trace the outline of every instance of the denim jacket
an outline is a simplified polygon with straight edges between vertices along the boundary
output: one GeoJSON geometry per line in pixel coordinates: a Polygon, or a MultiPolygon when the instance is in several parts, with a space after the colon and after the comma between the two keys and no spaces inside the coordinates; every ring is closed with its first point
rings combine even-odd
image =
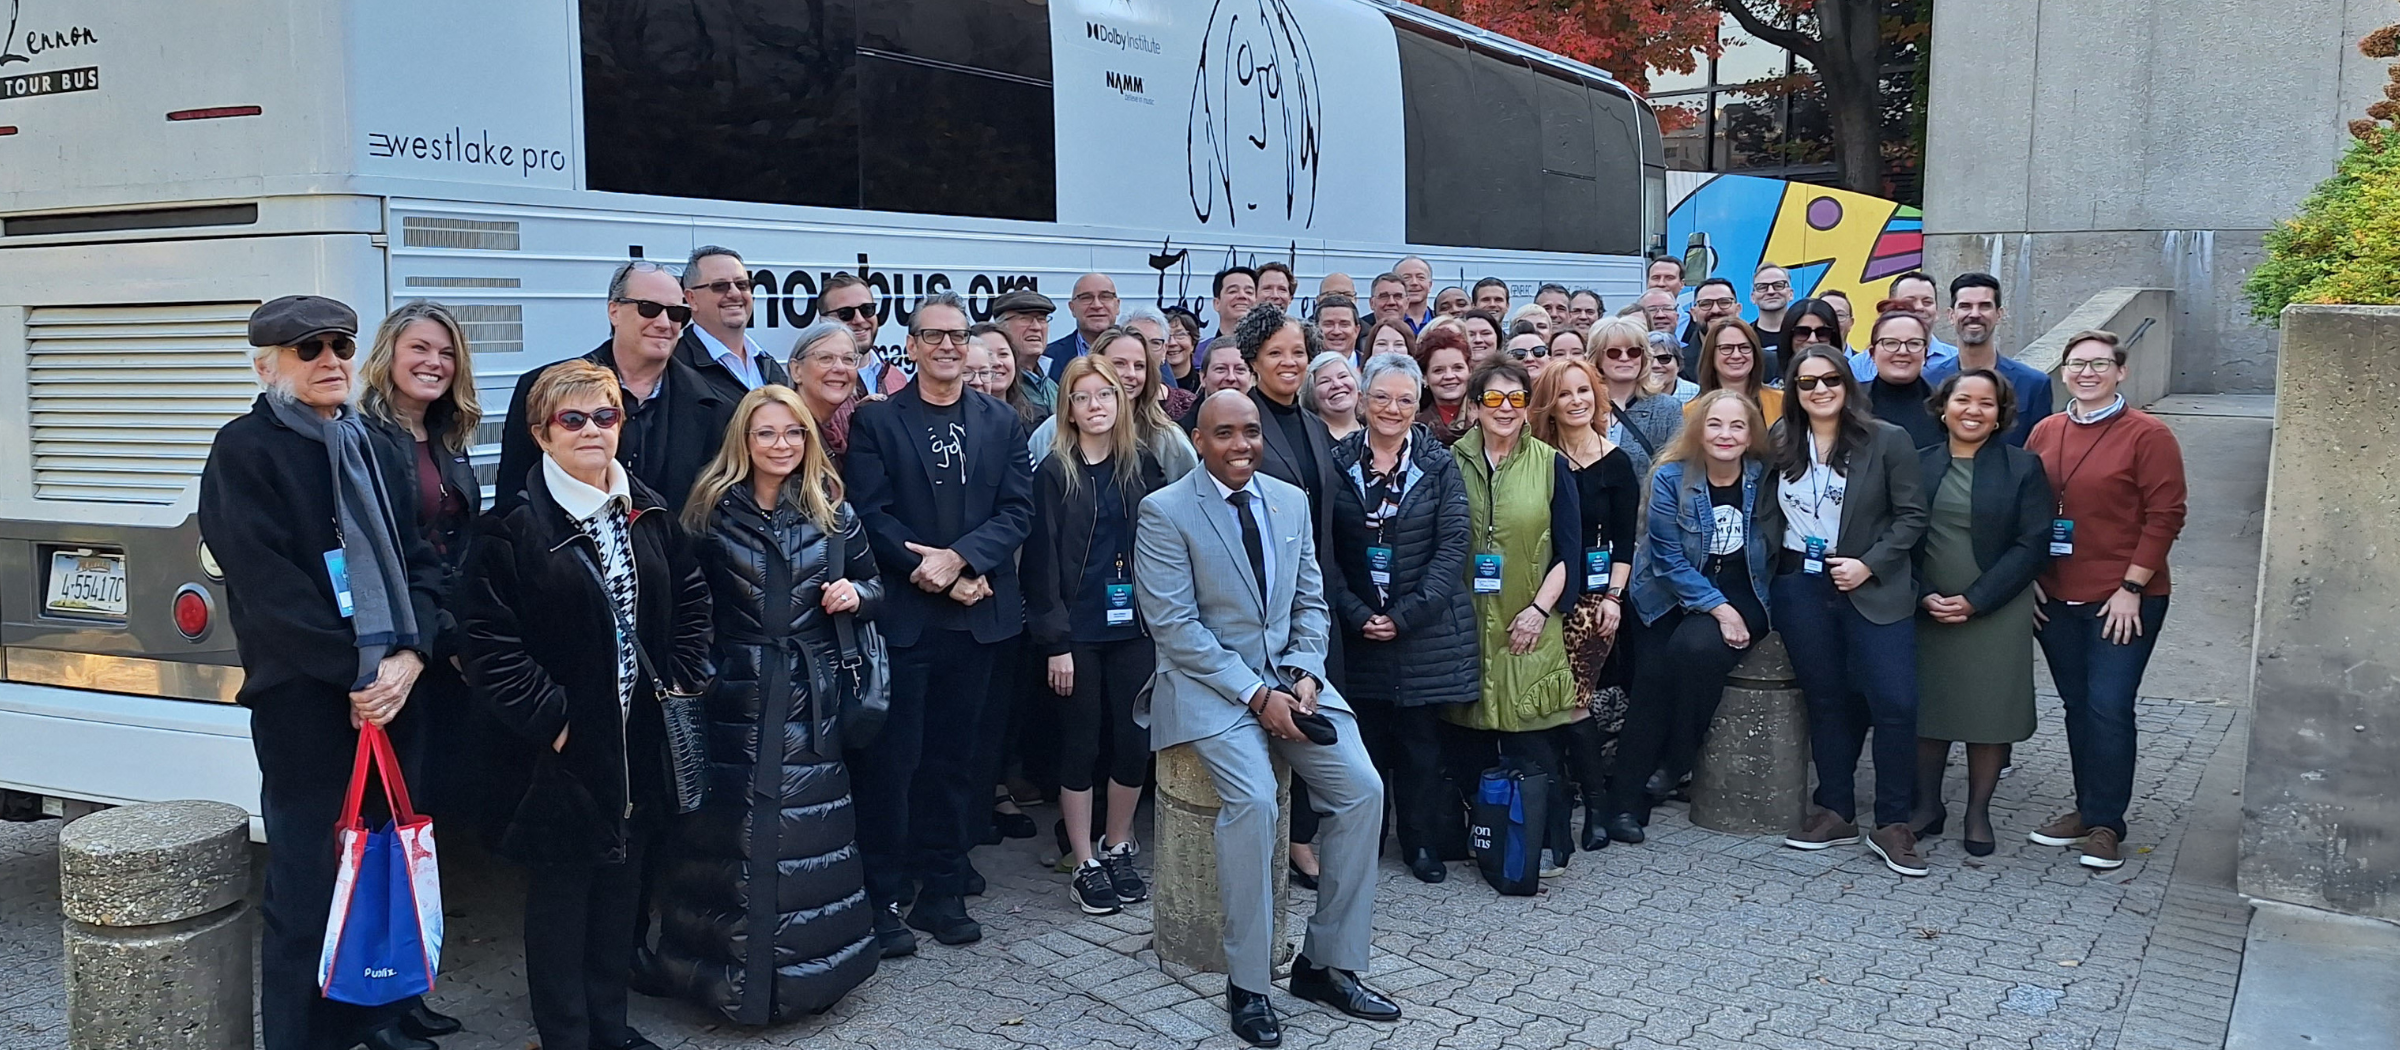
{"type": "MultiPolygon", "coordinates": [[[[1675,608],[1706,614],[1727,600],[1701,568],[1713,523],[1704,474],[1694,473],[1687,484],[1687,462],[1667,462],[1656,467],[1651,477],[1645,532],[1637,545],[1629,591],[1643,623],[1653,623],[1675,608]]],[[[1756,510],[1764,466],[1754,459],[1744,464],[1742,504],[1748,533],[1743,551],[1760,608],[1771,610],[1767,593],[1771,572],[1769,559],[1776,544],[1758,536],[1756,510]]]]}

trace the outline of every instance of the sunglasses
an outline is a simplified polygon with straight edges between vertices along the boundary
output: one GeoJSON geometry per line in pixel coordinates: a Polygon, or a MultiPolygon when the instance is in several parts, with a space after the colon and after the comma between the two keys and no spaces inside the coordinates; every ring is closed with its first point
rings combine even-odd
{"type": "Polygon", "coordinates": [[[1800,392],[1810,392],[1822,387],[1830,389],[1840,389],[1839,377],[1831,375],[1824,376],[1804,376],[1795,378],[1792,383],[1793,388],[1800,392]]]}
{"type": "Polygon", "coordinates": [[[704,291],[720,297],[726,296],[738,289],[747,292],[751,286],[748,281],[720,280],[706,284],[691,286],[687,291],[695,292],[704,291]]]}
{"type": "Polygon", "coordinates": [[[1794,342],[1807,342],[1813,340],[1830,342],[1835,338],[1836,329],[1819,325],[1809,325],[1807,326],[1795,326],[1791,329],[1794,342]]]}
{"type": "Polygon", "coordinates": [[[1513,359],[1523,360],[1529,357],[1549,357],[1549,348],[1537,345],[1529,348],[1514,348],[1507,351],[1513,359]]]}
{"type": "Polygon", "coordinates": [[[293,348],[301,362],[313,362],[323,353],[329,350],[339,359],[345,361],[353,359],[356,353],[356,343],[350,336],[328,335],[294,345],[293,348]]]}
{"type": "Polygon", "coordinates": [[[1507,391],[1487,390],[1481,394],[1479,400],[1483,407],[1496,409],[1505,406],[1521,409],[1529,404],[1529,395],[1523,390],[1507,391]]]}
{"type": "Polygon", "coordinates": [[[1638,348],[1610,347],[1603,351],[1605,357],[1611,360],[1640,360],[1645,356],[1644,351],[1638,348]]]}
{"type": "Polygon", "coordinates": [[[852,321],[862,316],[872,319],[877,315],[877,309],[872,303],[863,305],[851,306],[831,309],[824,312],[845,323],[852,321]]]}
{"type": "Polygon", "coordinates": [[[627,305],[633,306],[643,319],[656,319],[663,313],[677,325],[688,323],[692,315],[692,310],[689,306],[664,304],[648,300],[618,297],[610,300],[612,304],[627,305]]]}
{"type": "Polygon", "coordinates": [[[550,420],[551,424],[569,431],[582,431],[589,423],[603,430],[614,429],[624,418],[621,410],[611,407],[605,407],[587,413],[579,410],[567,410],[556,413],[550,420]]]}

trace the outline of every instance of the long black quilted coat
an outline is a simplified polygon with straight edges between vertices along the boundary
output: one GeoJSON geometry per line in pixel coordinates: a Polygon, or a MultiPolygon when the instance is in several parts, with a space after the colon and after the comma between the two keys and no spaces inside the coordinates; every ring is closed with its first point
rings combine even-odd
{"type": "MultiPolygon", "coordinates": [[[[855,817],[834,704],[812,695],[810,666],[822,667],[837,649],[832,622],[819,605],[825,578],[826,536],[788,501],[765,514],[744,485],[721,499],[711,530],[697,538],[715,603],[717,684],[707,704],[706,727],[712,768],[707,805],[678,822],[658,889],[662,927],[659,955],[669,980],[687,997],[743,1024],[779,1023],[826,1009],[875,972],[878,960],[855,834],[855,817]]],[[[871,618],[883,595],[874,559],[855,515],[842,504],[846,566],[838,573],[858,588],[862,618],[871,618]]]]}
{"type": "Polygon", "coordinates": [[[1414,425],[1409,454],[1423,473],[1380,536],[1366,527],[1364,501],[1350,471],[1365,453],[1363,428],[1333,447],[1339,483],[1332,505],[1336,554],[1342,564],[1345,586],[1328,595],[1336,628],[1345,634],[1348,677],[1344,694],[1387,702],[1400,707],[1475,702],[1480,698],[1479,653],[1470,593],[1465,582],[1471,527],[1465,487],[1453,456],[1423,423],[1414,425]],[[1368,548],[1381,542],[1394,551],[1387,602],[1379,603],[1369,573],[1368,548]],[[1379,612],[1391,616],[1399,632],[1392,642],[1369,641],[1358,632],[1367,619],[1379,612]]]}

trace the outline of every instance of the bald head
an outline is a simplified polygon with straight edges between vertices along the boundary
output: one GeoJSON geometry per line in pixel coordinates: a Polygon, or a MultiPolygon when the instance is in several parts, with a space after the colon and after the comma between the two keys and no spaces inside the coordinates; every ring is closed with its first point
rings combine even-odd
{"type": "Polygon", "coordinates": [[[1318,298],[1331,294],[1341,294],[1356,299],[1357,293],[1353,279],[1347,273],[1335,272],[1326,275],[1319,283],[1318,298]]]}
{"type": "Polygon", "coordinates": [[[1208,472],[1229,488],[1239,489],[1248,484],[1253,473],[1261,435],[1260,417],[1256,405],[1246,393],[1230,390],[1221,390],[1206,397],[1198,407],[1193,436],[1195,448],[1208,472]]]}

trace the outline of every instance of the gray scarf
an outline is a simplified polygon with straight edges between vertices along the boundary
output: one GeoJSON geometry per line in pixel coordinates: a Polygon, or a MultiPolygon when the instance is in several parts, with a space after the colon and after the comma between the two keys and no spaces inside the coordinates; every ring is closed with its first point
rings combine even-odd
{"type": "Polygon", "coordinates": [[[344,557],[353,606],[352,624],[358,656],[358,678],[353,688],[365,688],[377,679],[380,661],[394,648],[418,644],[418,628],[410,599],[407,570],[389,508],[389,496],[373,466],[366,426],[354,407],[345,404],[332,420],[287,395],[271,394],[267,399],[278,420],[295,432],[326,447],[336,510],[337,533],[344,557]]]}

